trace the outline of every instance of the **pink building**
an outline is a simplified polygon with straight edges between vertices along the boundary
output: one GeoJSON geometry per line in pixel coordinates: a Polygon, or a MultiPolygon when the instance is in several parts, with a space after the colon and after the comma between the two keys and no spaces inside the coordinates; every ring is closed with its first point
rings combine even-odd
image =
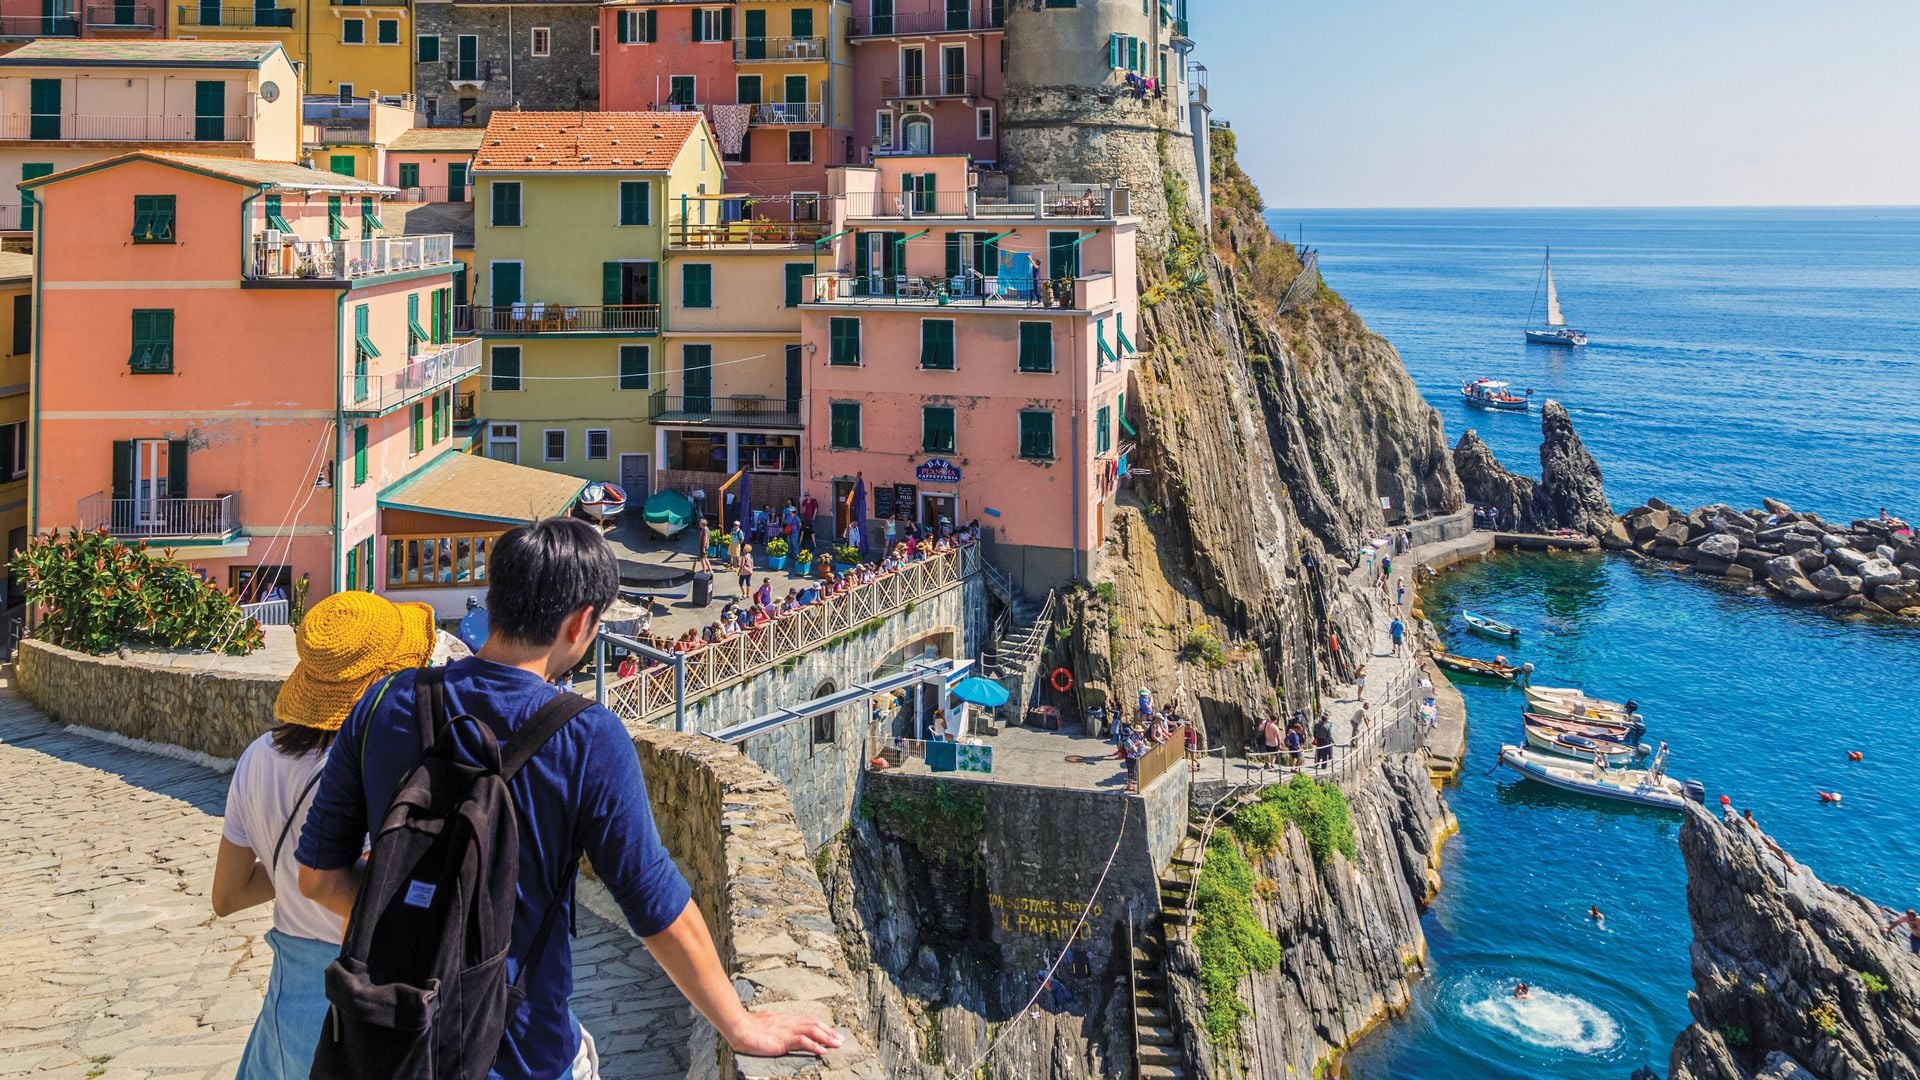
{"type": "Polygon", "coordinates": [[[455,203],[468,201],[471,196],[472,164],[486,131],[482,128],[443,128],[415,127],[402,133],[386,145],[383,164],[383,180],[386,186],[398,189],[398,198],[406,202],[455,203]]]}
{"type": "Polygon", "coordinates": [[[967,154],[984,167],[999,161],[999,123],[1005,70],[1004,0],[854,0],[850,34],[854,78],[853,121],[856,162],[892,154],[967,154]]]}
{"type": "Polygon", "coordinates": [[[24,42],[39,39],[144,39],[164,37],[166,9],[159,0],[0,0],[0,54],[24,42]]]}
{"type": "Polygon", "coordinates": [[[892,517],[930,525],[977,520],[988,530],[993,558],[1033,594],[1086,574],[1104,539],[1105,519],[1129,436],[1125,402],[1138,329],[1135,232],[1123,188],[1013,189],[1007,201],[986,202],[969,188],[966,157],[881,157],[875,167],[834,170],[835,240],[805,285],[801,335],[807,362],[808,489],[830,500],[836,534],[844,536],[856,482],[866,483],[869,539],[892,517]]]}
{"type": "Polygon", "coordinates": [[[38,299],[42,316],[35,322],[32,529],[95,528],[171,550],[223,587],[246,588],[310,576],[314,599],[339,589],[414,589],[455,616],[466,593],[484,587],[486,542],[513,522],[484,505],[559,509],[571,502],[580,482],[467,456],[454,438],[452,398],[456,382],[479,368],[477,346],[452,340],[451,241],[446,235],[387,239],[381,213],[386,186],[284,163],[140,151],[28,182],[37,204],[38,299]]]}

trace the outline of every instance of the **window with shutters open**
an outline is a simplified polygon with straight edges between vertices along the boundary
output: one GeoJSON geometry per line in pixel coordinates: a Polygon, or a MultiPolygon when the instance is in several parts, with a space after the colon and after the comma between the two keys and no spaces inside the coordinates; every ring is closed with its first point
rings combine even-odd
{"type": "Polygon", "coordinates": [[[416,455],[421,453],[425,448],[425,426],[426,422],[424,402],[415,402],[411,407],[411,418],[410,431],[411,437],[410,452],[416,455]]]}
{"type": "Polygon", "coordinates": [[[134,221],[131,235],[134,242],[141,244],[170,244],[175,242],[175,213],[176,197],[172,195],[136,195],[134,199],[134,221]]]}
{"type": "Polygon", "coordinates": [[[692,12],[692,42],[723,42],[732,40],[732,8],[721,8],[719,9],[697,9],[692,12]]]}
{"type": "Polygon", "coordinates": [[[173,339],[174,313],[172,309],[134,309],[132,313],[132,345],[129,362],[131,371],[137,374],[173,372],[173,339]]]}
{"type": "Polygon", "coordinates": [[[363,424],[355,425],[353,439],[353,484],[358,487],[366,483],[368,475],[368,428],[363,424]]]}
{"type": "Polygon", "coordinates": [[[1112,411],[1110,406],[1102,406],[1097,410],[1096,419],[1096,453],[1108,453],[1112,447],[1111,419],[1112,411]]]}

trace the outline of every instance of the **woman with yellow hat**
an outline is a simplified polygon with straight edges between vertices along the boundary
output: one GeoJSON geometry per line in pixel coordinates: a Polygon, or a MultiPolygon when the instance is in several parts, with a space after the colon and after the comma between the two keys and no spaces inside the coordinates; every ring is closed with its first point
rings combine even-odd
{"type": "Polygon", "coordinates": [[[396,604],[372,593],[349,591],[323,598],[305,616],[295,637],[300,660],[275,701],[276,725],[246,748],[233,773],[211,895],[213,910],[220,917],[274,900],[273,925],[266,935],[274,957],[263,1006],[245,1049],[236,1080],[278,1080],[308,1076],[327,1007],[323,983],[324,968],[339,954],[343,920],[300,893],[293,852],[330,744],[352,708],[372,686],[394,672],[427,664],[434,655],[437,634],[432,607],[420,603],[396,604]]]}

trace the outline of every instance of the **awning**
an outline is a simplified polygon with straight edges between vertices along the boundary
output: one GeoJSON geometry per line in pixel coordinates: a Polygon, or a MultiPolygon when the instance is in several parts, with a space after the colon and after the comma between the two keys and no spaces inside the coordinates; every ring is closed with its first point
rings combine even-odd
{"type": "Polygon", "coordinates": [[[571,508],[587,482],[583,479],[459,452],[448,452],[413,475],[381,492],[377,504],[384,509],[410,510],[476,520],[518,524],[565,513],[571,508]]]}

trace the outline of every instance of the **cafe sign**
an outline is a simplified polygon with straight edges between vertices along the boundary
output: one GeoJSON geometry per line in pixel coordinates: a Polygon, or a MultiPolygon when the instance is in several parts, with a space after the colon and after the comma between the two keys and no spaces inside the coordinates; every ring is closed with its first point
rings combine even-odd
{"type": "Polygon", "coordinates": [[[917,465],[915,472],[916,480],[923,483],[956,484],[961,480],[961,469],[946,458],[931,458],[917,465]]]}

